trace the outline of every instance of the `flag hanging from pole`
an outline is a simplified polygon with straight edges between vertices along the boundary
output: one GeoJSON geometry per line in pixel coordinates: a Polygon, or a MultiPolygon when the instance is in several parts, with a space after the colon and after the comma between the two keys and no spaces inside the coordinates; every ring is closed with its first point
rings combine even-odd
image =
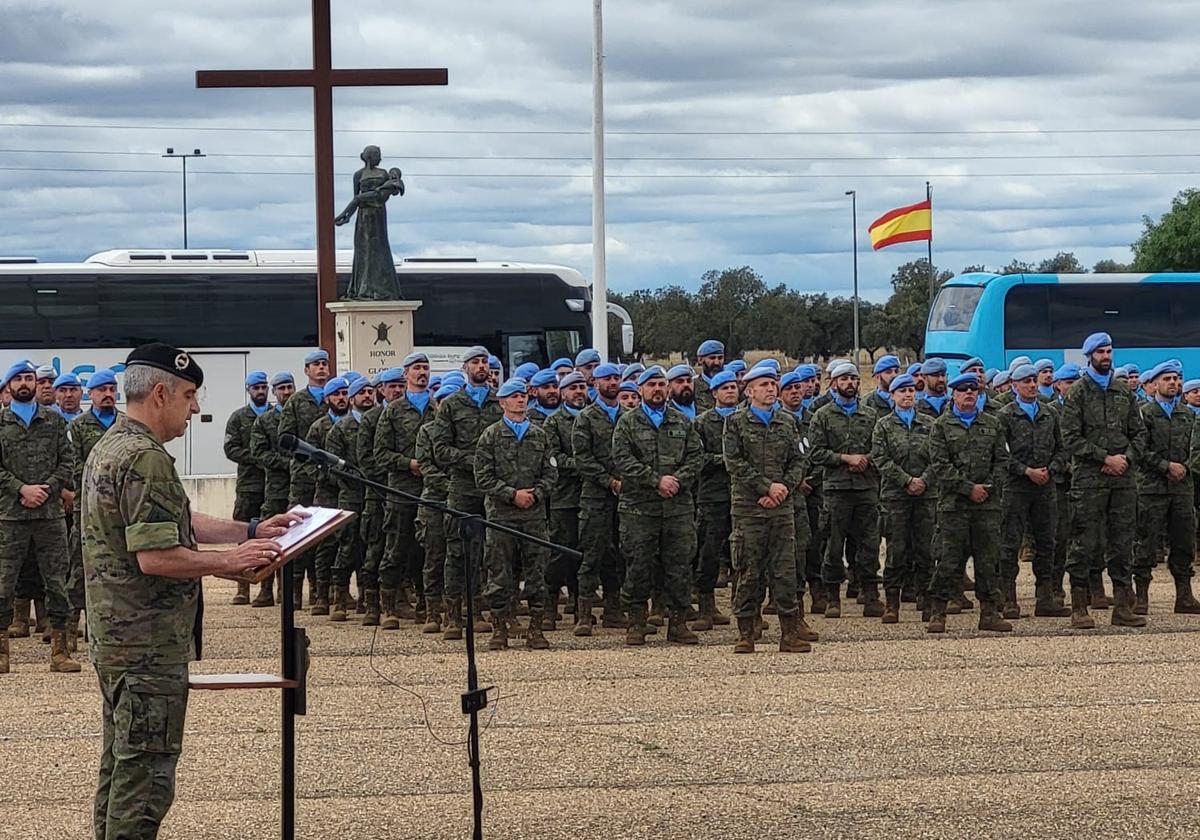
{"type": "Polygon", "coordinates": [[[932,241],[932,214],[931,201],[928,199],[921,202],[889,211],[877,219],[869,226],[868,231],[873,250],[877,250],[903,242],[932,241]]]}

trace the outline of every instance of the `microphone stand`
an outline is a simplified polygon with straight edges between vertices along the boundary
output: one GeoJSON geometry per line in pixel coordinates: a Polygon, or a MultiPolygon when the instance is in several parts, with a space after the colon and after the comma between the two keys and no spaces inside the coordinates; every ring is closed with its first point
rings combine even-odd
{"type": "Polygon", "coordinates": [[[479,733],[479,713],[488,707],[487,688],[479,688],[475,657],[474,634],[474,574],[476,557],[481,554],[483,537],[487,529],[502,532],[521,540],[544,547],[563,556],[577,560],[583,557],[580,552],[483,517],[453,508],[443,502],[425,499],[367,478],[348,465],[344,468],[331,463],[314,462],[316,467],[335,477],[356,482],[402,502],[436,510],[457,520],[462,530],[464,547],[466,618],[467,691],[461,695],[462,713],[470,717],[468,736],[468,759],[472,777],[473,809],[473,840],[483,840],[483,795],[480,770],[479,733]]]}

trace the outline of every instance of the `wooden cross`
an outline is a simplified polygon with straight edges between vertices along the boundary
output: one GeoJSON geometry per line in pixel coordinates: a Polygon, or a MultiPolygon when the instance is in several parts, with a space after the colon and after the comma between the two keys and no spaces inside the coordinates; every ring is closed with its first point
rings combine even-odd
{"type": "Polygon", "coordinates": [[[318,343],[334,358],[334,316],[325,306],[337,298],[332,94],[335,87],[362,86],[423,86],[448,84],[448,71],[444,68],[420,69],[332,69],[330,0],[312,0],[313,68],[305,70],[252,70],[196,71],[197,88],[311,87],[314,100],[314,137],[318,295],[318,343]]]}

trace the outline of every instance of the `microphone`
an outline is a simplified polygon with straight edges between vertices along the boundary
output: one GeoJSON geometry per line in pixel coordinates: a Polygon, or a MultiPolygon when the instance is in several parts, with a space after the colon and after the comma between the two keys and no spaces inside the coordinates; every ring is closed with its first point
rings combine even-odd
{"type": "Polygon", "coordinates": [[[318,466],[334,467],[340,469],[347,469],[349,466],[345,460],[325,450],[318,448],[290,433],[284,433],[278,438],[277,447],[280,451],[291,454],[294,459],[302,463],[308,462],[318,466]]]}

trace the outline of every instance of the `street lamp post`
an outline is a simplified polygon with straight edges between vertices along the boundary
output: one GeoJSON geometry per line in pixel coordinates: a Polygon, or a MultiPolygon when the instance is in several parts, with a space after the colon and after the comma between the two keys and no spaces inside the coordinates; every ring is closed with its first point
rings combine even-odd
{"type": "Polygon", "coordinates": [[[187,159],[192,158],[201,158],[206,156],[198,149],[194,149],[192,153],[176,153],[172,147],[168,147],[166,153],[161,157],[166,158],[180,159],[182,164],[182,195],[183,217],[183,246],[186,251],[188,247],[187,197],[187,159]]]}
{"type": "Polygon", "coordinates": [[[855,365],[859,365],[861,344],[860,338],[859,298],[858,277],[856,195],[856,190],[848,190],[845,194],[851,197],[852,201],[853,284],[853,323],[854,359],[855,365]]]}

